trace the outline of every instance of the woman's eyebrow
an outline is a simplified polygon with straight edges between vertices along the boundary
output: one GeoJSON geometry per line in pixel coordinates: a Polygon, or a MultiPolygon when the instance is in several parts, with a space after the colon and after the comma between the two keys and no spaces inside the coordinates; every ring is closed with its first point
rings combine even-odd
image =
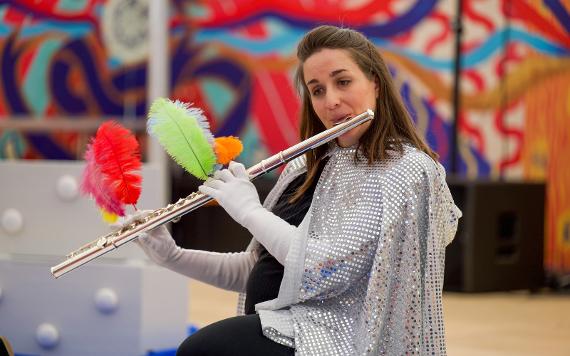
{"type": "MultiPolygon", "coordinates": [[[[345,71],[348,71],[345,69],[339,69],[331,72],[329,76],[332,77],[334,77],[339,74],[345,71]]],[[[316,79],[312,79],[305,84],[308,86],[311,84],[315,84],[318,83],[318,80],[316,79]]]]}
{"type": "Polygon", "coordinates": [[[348,71],[345,69],[339,69],[337,70],[336,70],[332,72],[331,71],[330,77],[333,77],[345,71],[348,71]]]}

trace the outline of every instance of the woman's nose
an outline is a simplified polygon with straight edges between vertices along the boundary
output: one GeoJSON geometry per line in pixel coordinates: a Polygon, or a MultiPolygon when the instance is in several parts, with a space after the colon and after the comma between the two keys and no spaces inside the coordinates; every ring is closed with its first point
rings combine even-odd
{"type": "Polygon", "coordinates": [[[334,90],[328,90],[326,94],[326,107],[329,109],[333,109],[337,107],[340,103],[340,96],[338,92],[334,90]]]}

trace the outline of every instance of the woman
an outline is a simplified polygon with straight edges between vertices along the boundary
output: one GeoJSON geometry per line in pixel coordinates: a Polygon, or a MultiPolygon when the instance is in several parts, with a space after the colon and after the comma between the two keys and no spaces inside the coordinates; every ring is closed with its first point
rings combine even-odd
{"type": "Polygon", "coordinates": [[[428,353],[446,354],[441,300],[445,247],[454,236],[460,212],[454,204],[445,181],[445,173],[436,156],[415,132],[411,119],[393,85],[388,69],[372,43],[356,31],[329,26],[321,26],[307,33],[298,46],[299,63],[296,80],[302,96],[301,138],[305,139],[369,108],[375,111],[375,119],[344,134],[331,145],[313,150],[287,166],[262,206],[243,166],[233,162],[200,187],[200,191],[215,198],[231,217],[250,231],[254,238],[245,252],[228,254],[179,249],[162,226],[139,240],[142,247],[153,260],[165,267],[219,287],[240,292],[243,315],[220,321],[202,329],[181,344],[178,355],[332,355],[428,353]]]}

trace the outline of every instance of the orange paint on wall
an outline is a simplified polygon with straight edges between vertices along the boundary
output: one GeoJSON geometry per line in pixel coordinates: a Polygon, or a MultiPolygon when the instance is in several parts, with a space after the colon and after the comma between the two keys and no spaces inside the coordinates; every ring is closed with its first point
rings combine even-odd
{"type": "Polygon", "coordinates": [[[547,269],[555,271],[570,271],[570,167],[567,163],[570,153],[570,69],[563,74],[543,82],[529,89],[525,96],[526,110],[527,114],[525,122],[525,138],[522,159],[525,179],[547,179],[547,202],[545,224],[545,265],[547,269]]]}

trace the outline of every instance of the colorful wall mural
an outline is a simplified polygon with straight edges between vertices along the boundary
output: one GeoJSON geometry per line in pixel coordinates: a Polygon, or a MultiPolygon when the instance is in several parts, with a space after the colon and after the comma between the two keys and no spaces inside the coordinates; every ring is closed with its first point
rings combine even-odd
{"type": "Polygon", "coordinates": [[[504,1],[464,1],[464,18],[462,92],[461,103],[459,151],[463,168],[460,172],[469,177],[489,177],[493,179],[547,181],[547,199],[545,262],[548,269],[556,271],[570,271],[570,168],[563,161],[570,148],[570,1],[547,0],[541,1],[504,1]]]}
{"type": "MultiPolygon", "coordinates": [[[[291,80],[296,61],[295,53],[296,45],[306,31],[322,23],[332,23],[356,28],[371,38],[384,53],[399,87],[421,131],[440,154],[443,162],[448,163],[450,159],[449,145],[451,130],[449,98],[452,81],[453,45],[449,22],[450,18],[446,4],[435,1],[380,2],[368,1],[356,3],[349,1],[328,2],[250,1],[176,1],[177,15],[173,20],[172,37],[189,45],[195,50],[182,59],[181,49],[172,51],[181,58],[174,61],[174,96],[196,102],[211,111],[222,132],[230,127],[241,130],[248,143],[251,135],[259,138],[251,141],[254,145],[261,139],[264,150],[273,153],[297,142],[297,112],[299,108],[298,96],[291,80]],[[443,85],[437,96],[421,83],[415,88],[414,70],[429,74],[443,85]],[[247,107],[247,121],[239,109],[242,104],[247,107]],[[188,74],[175,76],[182,71],[188,74]],[[189,69],[179,69],[179,64],[189,69]],[[184,82],[191,82],[189,88],[184,82]]],[[[247,157],[255,157],[253,148],[247,157]]]]}
{"type": "MultiPolygon", "coordinates": [[[[19,1],[0,1],[0,120],[24,120],[44,122],[47,129],[57,118],[65,118],[75,122],[92,120],[96,122],[106,119],[132,119],[144,116],[146,109],[146,72],[147,50],[146,46],[147,6],[144,2],[134,1],[127,4],[123,1],[40,1],[23,0],[19,1]],[[116,25],[121,16],[128,20],[124,10],[125,5],[133,6],[130,12],[137,11],[141,13],[138,19],[120,27],[116,25]]],[[[76,159],[82,156],[87,138],[92,132],[61,131],[57,132],[42,132],[40,124],[32,131],[11,130],[8,123],[0,133],[0,158],[51,159],[76,159]]]]}
{"type": "MultiPolygon", "coordinates": [[[[452,105],[455,2],[430,0],[357,1],[173,0],[169,26],[171,97],[194,103],[204,109],[217,135],[238,134],[245,143],[243,163],[250,164],[297,141],[297,115],[299,101],[291,80],[295,65],[295,45],[305,32],[316,25],[329,23],[356,28],[372,39],[384,56],[419,130],[439,153],[443,164],[450,170],[452,157],[452,105]]],[[[547,244],[547,267],[570,272],[570,170],[562,162],[570,144],[570,0],[468,0],[463,2],[463,21],[461,105],[458,123],[458,174],[471,178],[546,180],[548,189],[547,244]]],[[[110,118],[144,117],[146,105],[146,10],[147,0],[55,0],[36,3],[30,0],[0,1],[0,65],[2,76],[0,84],[0,120],[46,120],[61,116],[86,120],[110,118]]],[[[79,133],[28,133],[4,128],[0,133],[0,158],[75,159],[81,157],[84,141],[79,133]]]]}

